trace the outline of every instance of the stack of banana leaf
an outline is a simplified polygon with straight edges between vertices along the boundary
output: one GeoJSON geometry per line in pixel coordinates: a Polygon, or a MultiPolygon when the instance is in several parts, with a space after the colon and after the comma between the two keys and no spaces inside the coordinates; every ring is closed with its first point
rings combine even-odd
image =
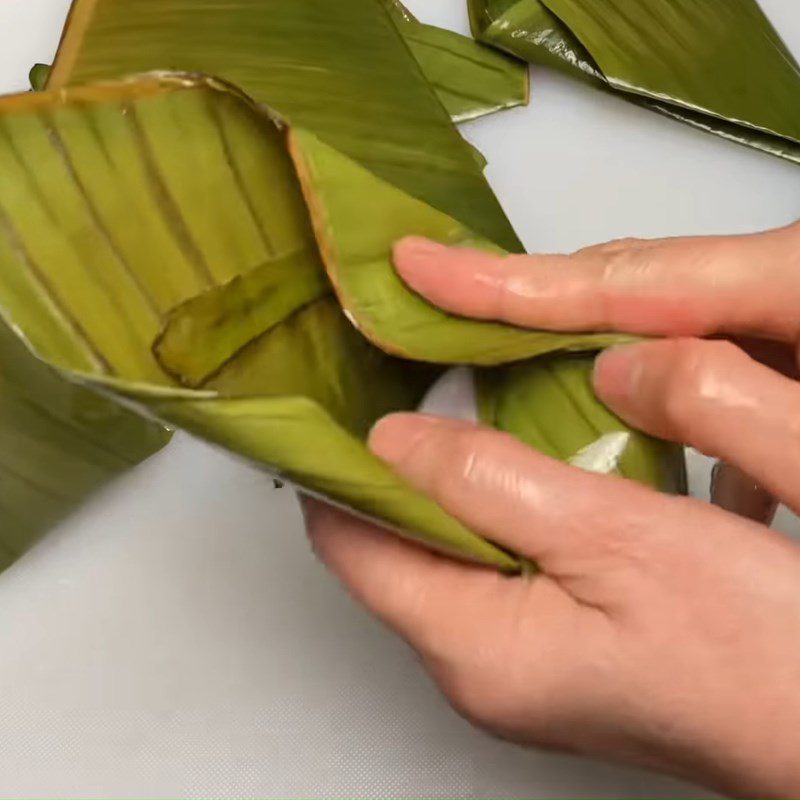
{"type": "Polygon", "coordinates": [[[473,33],[477,39],[533,63],[549,67],[603,90],[611,92],[666,116],[734,141],[800,164],[800,67],[756,0],[467,0],[473,33]]]}
{"type": "MultiPolygon", "coordinates": [[[[396,477],[364,444],[368,429],[386,412],[414,409],[451,364],[474,364],[482,419],[556,458],[569,460],[608,434],[625,433],[619,473],[669,492],[685,489],[682,450],[629,430],[593,398],[589,378],[594,353],[621,340],[613,335],[560,335],[453,317],[438,310],[404,287],[391,264],[392,243],[409,234],[501,252],[519,252],[522,246],[483,175],[483,159],[461,136],[453,123],[527,102],[528,66],[510,55],[420,22],[392,0],[75,0],[55,63],[43,91],[0,99],[0,306],[6,324],[0,368],[0,541],[15,553],[100,482],[164,444],[167,429],[181,428],[249,459],[270,473],[449,554],[513,572],[520,560],[470,531],[396,477]]],[[[552,62],[671,114],[790,156],[797,141],[798,104],[773,108],[734,91],[706,94],[683,73],[636,67],[649,53],[606,47],[610,34],[587,0],[473,0],[471,12],[479,38],[526,58],[552,62]]],[[[778,98],[795,90],[796,66],[787,53],[778,66],[779,40],[767,32],[756,55],[778,98]]],[[[676,13],[701,6],[689,0],[595,0],[595,5],[618,9],[671,6],[676,13]]],[[[702,0],[705,6],[756,8],[746,0],[702,0]]],[[[730,61],[728,50],[707,56],[730,61]]],[[[630,20],[637,33],[648,20],[630,20]]]]}

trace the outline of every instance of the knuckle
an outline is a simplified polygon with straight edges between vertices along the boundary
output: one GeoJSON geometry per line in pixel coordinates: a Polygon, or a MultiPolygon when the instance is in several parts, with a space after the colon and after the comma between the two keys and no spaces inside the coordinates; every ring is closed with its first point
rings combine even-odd
{"type": "Polygon", "coordinates": [[[449,440],[446,450],[443,450],[438,463],[439,467],[432,477],[435,494],[440,497],[449,498],[458,495],[471,486],[481,482],[485,462],[493,448],[498,434],[486,429],[475,427],[455,432],[449,440]]]}
{"type": "Polygon", "coordinates": [[[640,238],[632,237],[625,237],[584,248],[578,251],[577,255],[604,256],[608,256],[631,250],[638,250],[648,245],[648,241],[640,238]]]}
{"type": "Polygon", "coordinates": [[[651,270],[655,261],[653,249],[637,249],[627,248],[608,253],[604,260],[602,268],[602,279],[604,284],[612,286],[621,281],[627,286],[642,276],[646,277],[651,270]]]}
{"type": "Polygon", "coordinates": [[[672,343],[672,356],[664,377],[664,384],[661,388],[662,408],[668,420],[679,427],[695,424],[709,403],[718,392],[718,377],[721,371],[726,371],[725,367],[740,355],[738,348],[727,342],[712,342],[693,340],[685,340],[672,343]]]}

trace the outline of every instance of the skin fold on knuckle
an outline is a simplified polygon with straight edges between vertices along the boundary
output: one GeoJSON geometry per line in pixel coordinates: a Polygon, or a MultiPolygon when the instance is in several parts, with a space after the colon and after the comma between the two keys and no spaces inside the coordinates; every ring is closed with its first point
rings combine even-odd
{"type": "Polygon", "coordinates": [[[534,469],[527,449],[520,453],[522,445],[510,435],[483,428],[477,428],[461,440],[458,456],[455,462],[452,477],[461,496],[477,497],[482,502],[491,497],[497,506],[507,506],[511,503],[518,503],[527,495],[523,487],[536,477],[526,472],[527,468],[534,469]],[[525,458],[521,464],[520,454],[525,458]]]}
{"type": "Polygon", "coordinates": [[[728,381],[728,373],[737,360],[745,357],[735,346],[726,342],[708,342],[696,340],[681,340],[670,343],[669,357],[655,368],[658,372],[649,388],[650,399],[659,411],[661,433],[669,438],[685,440],[700,448],[704,447],[709,425],[720,411],[720,406],[728,381]]]}

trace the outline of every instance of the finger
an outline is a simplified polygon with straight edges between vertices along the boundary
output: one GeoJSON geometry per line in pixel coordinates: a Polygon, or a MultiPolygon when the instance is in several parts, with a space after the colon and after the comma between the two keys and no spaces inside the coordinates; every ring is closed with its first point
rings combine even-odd
{"type": "Polygon", "coordinates": [[[711,502],[722,509],[768,526],[772,524],[778,507],[778,502],[769,492],[761,487],[749,476],[738,468],[718,461],[713,470],[711,484],[711,502]]]}
{"type": "MultiPolygon", "coordinates": [[[[465,423],[420,415],[400,414],[383,419],[373,431],[369,446],[404,478],[474,530],[497,543],[536,561],[545,573],[557,579],[575,573],[575,566],[611,551],[624,540],[658,536],[671,537],[687,525],[683,504],[632,482],[613,477],[592,474],[548,458],[507,435],[465,423]]],[[[691,512],[702,516],[710,507],[699,504],[691,512]]]]}
{"type": "Polygon", "coordinates": [[[594,384],[599,397],[614,411],[630,424],[656,436],[691,445],[706,454],[723,460],[741,469],[765,489],[796,509],[800,508],[800,488],[797,477],[800,473],[800,386],[751,359],[731,343],[694,340],[669,340],[615,348],[601,355],[596,362],[594,384]]]}
{"type": "Polygon", "coordinates": [[[403,240],[395,248],[396,269],[412,288],[443,309],[466,316],[505,321],[516,325],[562,331],[595,331],[614,330],[646,335],[698,336],[724,332],[750,334],[789,341],[796,339],[800,330],[800,316],[796,312],[800,298],[800,283],[795,277],[800,261],[800,227],[796,226],[753,235],[655,240],[651,241],[625,240],[582,250],[572,255],[498,256],[475,250],[450,248],[416,237],[403,240]]]}
{"type": "Polygon", "coordinates": [[[436,656],[457,646],[469,647],[481,637],[486,643],[497,625],[517,610],[520,593],[527,593],[535,606],[538,595],[546,591],[545,586],[535,587],[527,581],[509,579],[493,571],[447,559],[408,542],[378,527],[318,501],[306,499],[303,503],[309,535],[316,554],[344,584],[357,600],[404,638],[423,655],[436,656]]]}

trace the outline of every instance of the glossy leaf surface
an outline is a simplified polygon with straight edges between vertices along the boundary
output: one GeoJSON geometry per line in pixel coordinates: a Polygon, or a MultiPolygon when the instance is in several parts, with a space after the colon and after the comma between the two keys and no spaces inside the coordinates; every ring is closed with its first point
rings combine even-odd
{"type": "Polygon", "coordinates": [[[650,0],[633,3],[617,0],[469,0],[472,26],[477,38],[535,63],[553,67],[601,88],[618,92],[631,101],[698,128],[787,159],[800,162],[800,68],[754,0],[716,0],[700,3],[689,0],[650,0]]]}
{"type": "Polygon", "coordinates": [[[388,0],[388,6],[392,9],[400,31],[434,90],[454,121],[462,122],[502,110],[527,104],[529,97],[529,71],[525,63],[453,32],[417,22],[405,10],[399,11],[396,4],[388,0]]]}

